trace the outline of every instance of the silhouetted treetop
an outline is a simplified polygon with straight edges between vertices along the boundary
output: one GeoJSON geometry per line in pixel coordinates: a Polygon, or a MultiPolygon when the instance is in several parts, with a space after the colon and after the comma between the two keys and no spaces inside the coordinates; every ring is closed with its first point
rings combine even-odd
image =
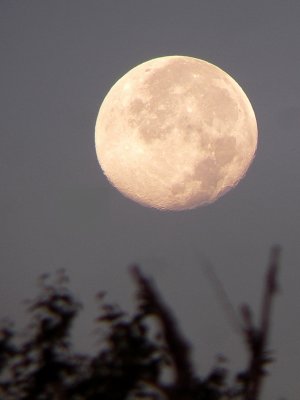
{"type": "Polygon", "coordinates": [[[137,286],[136,311],[130,315],[119,306],[105,302],[105,296],[101,294],[98,298],[101,302],[101,311],[95,322],[100,326],[106,326],[105,335],[96,353],[92,355],[77,353],[71,339],[73,324],[82,306],[68,288],[68,280],[63,271],[58,272],[56,281],[52,282],[48,275],[43,275],[39,280],[40,290],[38,296],[28,306],[30,321],[27,334],[21,343],[13,325],[5,321],[0,330],[0,399],[9,400],[132,400],[140,399],[151,400],[224,400],[228,399],[256,400],[260,398],[262,382],[267,372],[266,367],[273,360],[268,349],[271,310],[274,296],[277,291],[277,277],[279,262],[279,248],[274,248],[271,253],[270,262],[267,272],[264,289],[259,324],[255,326],[252,309],[247,305],[242,305],[240,322],[241,330],[249,356],[248,362],[244,370],[237,373],[234,382],[228,382],[224,359],[203,378],[198,375],[191,360],[191,347],[180,331],[179,327],[171,311],[166,305],[151,280],[145,276],[137,266],[131,267],[131,274],[137,286]]]}

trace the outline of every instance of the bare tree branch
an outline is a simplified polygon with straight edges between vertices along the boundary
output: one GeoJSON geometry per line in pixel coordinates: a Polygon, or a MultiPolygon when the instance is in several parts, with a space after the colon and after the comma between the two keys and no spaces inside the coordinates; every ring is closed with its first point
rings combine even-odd
{"type": "Polygon", "coordinates": [[[165,338],[167,344],[174,363],[175,379],[175,385],[177,388],[190,386],[195,380],[195,375],[191,360],[190,359],[190,347],[179,331],[178,326],[170,311],[163,303],[160,297],[149,280],[142,275],[138,267],[134,266],[131,271],[134,278],[138,284],[140,289],[139,296],[143,303],[143,307],[147,307],[149,313],[157,316],[161,322],[165,338]]]}
{"type": "Polygon", "coordinates": [[[267,271],[261,309],[260,325],[256,328],[253,322],[251,310],[248,306],[244,306],[242,310],[242,314],[244,321],[244,335],[250,356],[248,367],[246,371],[245,390],[245,400],[258,400],[261,393],[262,382],[266,374],[265,365],[273,361],[270,357],[267,349],[269,337],[271,315],[274,296],[277,292],[277,278],[279,266],[280,248],[276,245],[271,252],[269,266],[267,271]]]}

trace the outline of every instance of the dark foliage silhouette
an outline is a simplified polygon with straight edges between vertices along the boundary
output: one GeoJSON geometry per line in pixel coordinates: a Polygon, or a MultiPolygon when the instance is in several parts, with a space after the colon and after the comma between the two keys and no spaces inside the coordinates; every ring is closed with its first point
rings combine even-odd
{"type": "Polygon", "coordinates": [[[274,248],[271,253],[270,261],[266,277],[259,326],[255,325],[252,311],[248,305],[242,305],[239,327],[249,354],[248,364],[244,371],[237,372],[234,382],[228,382],[226,369],[221,364],[213,369],[206,377],[198,377],[190,357],[190,346],[181,333],[172,313],[166,306],[150,280],[144,276],[138,267],[132,267],[131,274],[137,286],[137,309],[131,316],[124,312],[119,306],[105,303],[105,296],[100,293],[101,311],[96,323],[106,327],[106,334],[99,347],[99,351],[94,355],[77,354],[72,345],[70,337],[73,323],[80,310],[81,306],[68,288],[66,275],[61,271],[58,275],[58,280],[51,284],[50,276],[44,275],[40,280],[40,295],[28,305],[31,321],[26,337],[21,340],[13,325],[8,322],[3,322],[0,332],[0,399],[9,400],[82,400],[132,400],[136,399],[155,400],[224,400],[228,399],[256,400],[260,398],[262,382],[267,373],[266,365],[272,361],[268,348],[271,308],[274,296],[277,290],[277,277],[279,258],[279,248],[274,248]]]}

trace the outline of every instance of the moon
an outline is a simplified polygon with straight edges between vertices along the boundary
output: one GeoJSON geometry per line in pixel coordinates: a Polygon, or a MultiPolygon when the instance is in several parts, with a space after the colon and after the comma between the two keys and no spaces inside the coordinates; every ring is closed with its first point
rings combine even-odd
{"type": "Polygon", "coordinates": [[[234,79],[221,69],[207,61],[187,56],[165,56],[145,62],[133,68],[114,84],[106,96],[100,108],[96,123],[95,134],[96,153],[101,167],[108,180],[124,195],[142,205],[162,210],[180,210],[191,209],[213,202],[237,184],[245,174],[253,159],[257,148],[257,125],[253,108],[245,93],[234,79]]]}

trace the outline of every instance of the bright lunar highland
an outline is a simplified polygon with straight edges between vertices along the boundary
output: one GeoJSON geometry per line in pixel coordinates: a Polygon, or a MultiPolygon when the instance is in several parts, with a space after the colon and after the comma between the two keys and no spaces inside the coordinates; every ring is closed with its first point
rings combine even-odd
{"type": "Polygon", "coordinates": [[[191,209],[214,201],[237,184],[246,172],[254,157],[257,145],[257,127],[255,115],[249,100],[239,85],[225,72],[211,63],[195,58],[184,56],[167,56],[150,60],[135,67],[118,80],[108,93],[101,105],[96,124],[95,142],[98,160],[107,178],[121,193],[142,205],[164,210],[178,210],[191,209]]]}

